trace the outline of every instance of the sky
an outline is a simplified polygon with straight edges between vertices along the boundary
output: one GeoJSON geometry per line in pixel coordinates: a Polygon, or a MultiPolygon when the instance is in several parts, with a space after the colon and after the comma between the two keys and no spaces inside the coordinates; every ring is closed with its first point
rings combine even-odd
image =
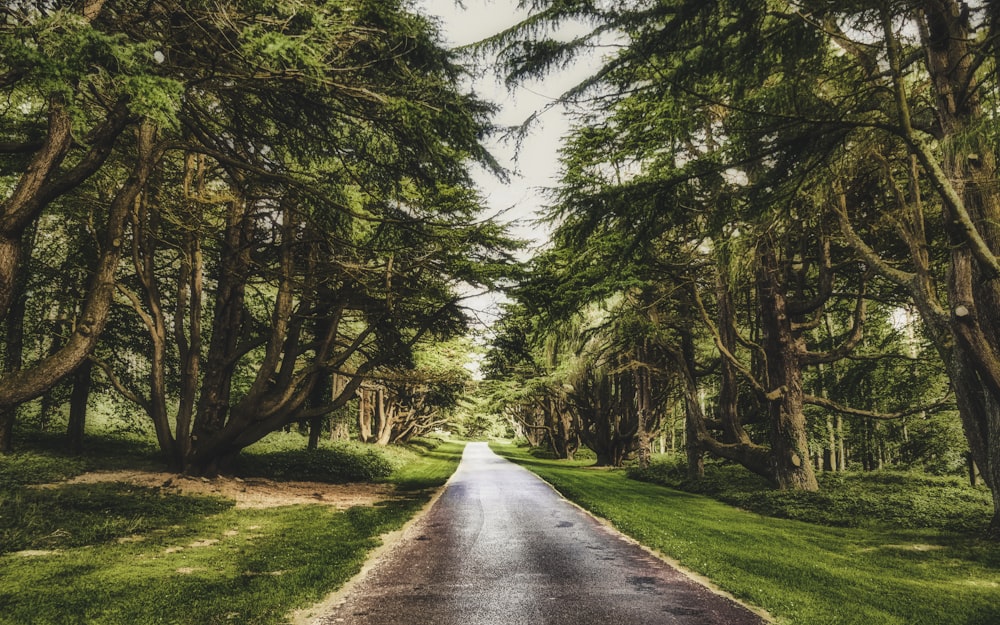
{"type": "MultiPolygon", "coordinates": [[[[512,141],[505,142],[497,138],[486,143],[502,166],[513,172],[506,184],[486,171],[475,171],[475,180],[484,196],[490,215],[499,215],[501,220],[514,222],[513,235],[528,241],[533,249],[547,242],[548,232],[545,226],[532,222],[546,202],[543,189],[556,186],[559,173],[558,151],[562,137],[569,131],[569,123],[558,107],[543,112],[518,151],[512,141]]],[[[449,47],[459,47],[477,42],[512,26],[527,16],[527,12],[517,9],[517,0],[463,0],[460,5],[453,0],[415,0],[418,10],[439,20],[443,38],[449,47]]],[[[471,87],[481,98],[496,103],[501,107],[495,122],[500,126],[518,126],[536,112],[544,108],[583,77],[584,67],[575,72],[564,73],[508,91],[490,67],[474,78],[471,87]]],[[[493,293],[472,299],[470,304],[483,324],[487,325],[494,320],[501,297],[493,293]]]]}

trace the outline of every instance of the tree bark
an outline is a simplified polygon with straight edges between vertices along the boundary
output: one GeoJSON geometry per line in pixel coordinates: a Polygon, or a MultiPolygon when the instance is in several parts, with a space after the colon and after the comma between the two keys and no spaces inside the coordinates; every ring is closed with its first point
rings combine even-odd
{"type": "MultiPolygon", "coordinates": [[[[956,356],[969,376],[963,385],[974,391],[978,386],[981,412],[962,414],[967,438],[987,483],[993,491],[994,513],[989,533],[1000,540],[1000,365],[1000,278],[996,254],[1000,251],[1000,191],[997,187],[997,163],[993,148],[977,128],[983,117],[968,20],[963,17],[962,5],[955,0],[926,0],[923,4],[924,28],[922,32],[927,55],[927,65],[934,87],[943,141],[942,177],[933,179],[943,197],[951,242],[951,259],[948,277],[948,289],[951,312],[950,326],[955,337],[956,356]]],[[[935,165],[924,156],[924,164],[934,178],[935,165]]],[[[918,150],[918,157],[927,154],[918,150]]]]}
{"type": "MultiPolygon", "coordinates": [[[[103,236],[103,243],[96,270],[89,285],[86,298],[74,330],[65,344],[54,353],[31,366],[5,376],[0,382],[0,410],[12,408],[42,394],[78,367],[90,354],[97,343],[109,315],[116,284],[115,274],[122,251],[122,239],[129,214],[138,196],[142,192],[159,156],[155,144],[156,129],[149,123],[143,123],[136,131],[136,152],[134,165],[130,175],[111,202],[103,236]]],[[[0,268],[0,275],[6,269],[0,268]]],[[[9,293],[0,297],[10,297],[9,293]]]]}
{"type": "Polygon", "coordinates": [[[811,465],[803,406],[802,372],[798,354],[804,352],[793,332],[784,295],[778,278],[780,270],[774,250],[768,242],[761,242],[758,249],[757,284],[761,318],[763,346],[767,359],[766,367],[767,377],[765,388],[768,392],[769,432],[775,480],[779,488],[797,490],[818,490],[818,483],[811,465]]]}
{"type": "MultiPolygon", "coordinates": [[[[5,373],[19,370],[23,363],[24,331],[24,318],[26,311],[27,297],[26,293],[27,275],[22,271],[16,282],[15,292],[12,296],[13,300],[7,311],[5,321],[5,348],[3,364],[3,369],[5,373]]],[[[0,410],[0,454],[13,451],[14,426],[17,414],[17,406],[0,410]]],[[[30,245],[31,237],[27,237],[22,246],[30,245]]],[[[23,249],[20,254],[26,256],[29,252],[23,249]]]]}

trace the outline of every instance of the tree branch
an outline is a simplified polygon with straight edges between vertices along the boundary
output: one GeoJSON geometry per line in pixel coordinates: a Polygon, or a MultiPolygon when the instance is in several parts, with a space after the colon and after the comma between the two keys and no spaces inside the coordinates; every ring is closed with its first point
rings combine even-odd
{"type": "Polygon", "coordinates": [[[890,413],[883,413],[853,408],[841,404],[830,399],[804,394],[802,399],[805,403],[818,406],[847,415],[852,416],[882,420],[894,420],[925,412],[932,412],[947,407],[951,407],[954,403],[944,398],[931,404],[890,413]]]}

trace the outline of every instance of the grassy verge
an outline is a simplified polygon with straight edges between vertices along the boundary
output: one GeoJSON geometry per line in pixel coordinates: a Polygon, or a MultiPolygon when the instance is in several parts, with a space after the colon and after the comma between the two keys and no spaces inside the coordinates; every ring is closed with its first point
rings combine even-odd
{"type": "Polygon", "coordinates": [[[819,492],[781,491],[772,489],[764,479],[735,464],[722,462],[706,462],[704,478],[696,481],[687,478],[683,459],[659,457],[647,468],[630,467],[627,472],[628,477],[701,494],[768,516],[796,519],[833,526],[908,529],[925,528],[942,529],[974,536],[986,532],[992,513],[992,501],[989,489],[983,485],[971,487],[966,479],[953,476],[936,476],[916,471],[889,470],[874,472],[822,473],[818,477],[821,488],[819,492]]]}
{"type": "Polygon", "coordinates": [[[313,604],[355,574],[385,532],[400,528],[429,498],[428,489],[444,483],[456,467],[462,445],[451,443],[394,448],[370,454],[371,448],[347,446],[313,455],[290,449],[287,441],[251,450],[246,463],[260,476],[276,466],[284,478],[347,481],[345,473],[323,473],[325,467],[344,463],[346,473],[367,471],[377,474],[365,480],[396,484],[403,495],[372,507],[357,507],[342,511],[316,504],[260,509],[235,509],[233,501],[215,497],[181,495],[123,484],[81,484],[34,488],[29,485],[67,477],[89,467],[86,458],[65,467],[42,449],[0,458],[0,624],[213,624],[234,623],[259,625],[285,623],[290,611],[313,604]]]}
{"type": "Polygon", "coordinates": [[[763,608],[785,625],[988,625],[1000,623],[1000,547],[967,534],[925,528],[897,529],[886,527],[836,527],[761,515],[704,496],[627,478],[623,471],[595,470],[584,466],[585,462],[568,463],[536,458],[523,449],[498,445],[493,449],[539,474],[570,499],[609,521],[624,533],[673,558],[744,601],[763,608]]]}

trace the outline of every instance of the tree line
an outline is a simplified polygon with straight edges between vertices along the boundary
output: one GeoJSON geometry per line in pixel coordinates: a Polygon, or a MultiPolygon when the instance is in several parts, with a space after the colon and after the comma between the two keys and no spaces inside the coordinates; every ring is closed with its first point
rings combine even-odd
{"type": "Polygon", "coordinates": [[[562,153],[562,176],[547,211],[555,241],[534,262],[498,330],[487,368],[493,377],[517,376],[521,384],[494,383],[508,414],[531,438],[547,442],[562,457],[587,444],[609,465],[636,451],[641,459],[666,422],[672,435],[681,421],[690,473],[698,475],[706,454],[735,461],[786,489],[817,490],[816,470],[844,468],[846,456],[870,469],[892,461],[932,461],[958,446],[994,492],[993,536],[1000,535],[1000,190],[997,175],[1000,3],[945,0],[863,0],[834,3],[818,0],[644,0],[632,3],[540,0],[522,3],[531,17],[485,43],[482,50],[499,57],[503,75],[513,84],[546,76],[587,53],[595,71],[560,98],[576,119],[562,153]],[[568,37],[559,28],[568,22],[586,28],[568,37]]]}
{"type": "Polygon", "coordinates": [[[0,7],[0,86],[3,96],[0,148],[0,306],[4,332],[0,380],[0,449],[10,450],[17,420],[40,401],[44,412],[68,400],[71,437],[78,446],[92,388],[115,393],[152,423],[161,451],[175,469],[198,474],[218,473],[243,448],[273,431],[302,423],[317,432],[350,405],[373,443],[404,439],[428,430],[464,388],[463,369],[426,361],[433,345],[466,332],[463,293],[497,284],[508,272],[512,244],[498,225],[480,218],[481,202],[469,177],[472,164],[501,171],[480,141],[491,131],[492,107],[460,87],[466,71],[442,45],[435,24],[399,0],[318,1],[12,0],[0,7]]]}

